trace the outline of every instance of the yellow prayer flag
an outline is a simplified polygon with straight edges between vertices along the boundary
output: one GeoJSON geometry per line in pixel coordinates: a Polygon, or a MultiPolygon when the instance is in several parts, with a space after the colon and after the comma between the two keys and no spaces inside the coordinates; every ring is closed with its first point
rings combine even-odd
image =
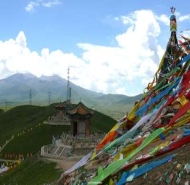
{"type": "Polygon", "coordinates": [[[111,177],[109,180],[109,185],[114,185],[114,183],[111,177]]]}

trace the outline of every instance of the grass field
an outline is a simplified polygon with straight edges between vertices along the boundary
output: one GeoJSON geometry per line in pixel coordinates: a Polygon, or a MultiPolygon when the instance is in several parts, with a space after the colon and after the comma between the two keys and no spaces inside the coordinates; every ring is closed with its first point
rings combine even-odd
{"type": "MultiPolygon", "coordinates": [[[[58,126],[43,124],[44,121],[48,119],[48,117],[52,115],[54,111],[54,106],[34,106],[25,105],[16,107],[4,112],[1,108],[0,111],[0,146],[4,146],[2,145],[14,135],[14,139],[9,142],[0,154],[0,158],[5,158],[6,154],[17,156],[20,154],[22,154],[26,160],[17,167],[4,175],[5,176],[0,176],[0,184],[5,185],[43,185],[46,183],[52,184],[60,177],[61,171],[54,168],[56,164],[52,163],[47,163],[38,159],[36,155],[40,150],[43,145],[51,144],[52,140],[52,136],[60,136],[63,131],[69,131],[69,126],[58,125],[58,126]],[[32,154],[33,158],[26,159],[27,154],[32,154]]],[[[91,121],[91,133],[98,131],[108,132],[116,123],[115,120],[105,115],[95,111],[91,121]]]]}
{"type": "Polygon", "coordinates": [[[17,167],[9,172],[0,177],[0,184],[3,185],[46,185],[44,184],[53,185],[57,183],[55,182],[59,179],[62,172],[61,170],[55,168],[57,164],[53,163],[43,162],[44,161],[40,160],[35,156],[31,157],[33,158],[28,159],[23,162],[17,167]]]}
{"type": "MultiPolygon", "coordinates": [[[[16,107],[10,110],[0,114],[0,146],[2,146],[10,137],[14,135],[14,139],[8,144],[2,152],[3,157],[5,153],[14,153],[18,154],[21,153],[25,155],[28,153],[32,153],[34,154],[38,152],[43,145],[51,144],[52,140],[52,136],[60,136],[63,131],[67,131],[70,129],[69,126],[58,125],[58,126],[43,124],[43,123],[49,116],[53,114],[54,108],[53,106],[47,106],[43,107],[37,106],[30,106],[24,105],[26,106],[22,106],[16,107]]],[[[91,123],[91,132],[97,131],[101,131],[106,132],[110,130],[116,122],[115,120],[96,111],[92,118],[91,123]]]]}

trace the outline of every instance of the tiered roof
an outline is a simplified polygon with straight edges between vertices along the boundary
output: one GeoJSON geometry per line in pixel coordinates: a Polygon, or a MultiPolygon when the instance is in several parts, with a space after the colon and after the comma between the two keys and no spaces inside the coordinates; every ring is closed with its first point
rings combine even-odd
{"type": "Polygon", "coordinates": [[[78,105],[71,110],[67,112],[68,114],[73,115],[77,114],[80,115],[93,115],[94,113],[94,111],[93,111],[87,107],[81,102],[79,102],[78,105]]]}

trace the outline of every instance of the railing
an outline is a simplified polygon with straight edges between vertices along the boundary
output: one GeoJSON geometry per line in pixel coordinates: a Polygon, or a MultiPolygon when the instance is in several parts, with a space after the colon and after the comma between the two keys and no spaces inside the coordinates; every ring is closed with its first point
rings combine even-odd
{"type": "Polygon", "coordinates": [[[89,136],[91,137],[77,136],[73,136],[65,132],[63,132],[59,138],[52,137],[52,144],[44,146],[41,149],[41,156],[53,158],[59,158],[73,156],[82,155],[82,153],[88,152],[95,148],[96,145],[102,140],[105,135],[104,133],[94,133],[96,134],[89,136]]]}
{"type": "Polygon", "coordinates": [[[68,134],[64,132],[63,132],[61,136],[62,143],[66,145],[70,145],[74,148],[84,148],[88,147],[91,148],[96,146],[98,142],[99,143],[102,140],[105,135],[106,134],[100,133],[102,134],[96,133],[93,135],[88,136],[90,137],[79,136],[81,135],[77,136],[73,136],[68,134]]]}

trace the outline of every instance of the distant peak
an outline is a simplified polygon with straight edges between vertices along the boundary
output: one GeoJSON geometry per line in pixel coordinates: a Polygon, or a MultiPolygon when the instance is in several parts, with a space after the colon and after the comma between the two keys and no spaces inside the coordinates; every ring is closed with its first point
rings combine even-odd
{"type": "Polygon", "coordinates": [[[63,78],[57,75],[47,76],[43,75],[38,79],[45,80],[65,80],[63,78]]]}
{"type": "Polygon", "coordinates": [[[13,74],[12,76],[7,77],[7,79],[12,79],[12,78],[16,79],[20,80],[18,79],[22,80],[25,79],[38,78],[36,76],[30,73],[15,73],[17,74],[13,74]]]}

